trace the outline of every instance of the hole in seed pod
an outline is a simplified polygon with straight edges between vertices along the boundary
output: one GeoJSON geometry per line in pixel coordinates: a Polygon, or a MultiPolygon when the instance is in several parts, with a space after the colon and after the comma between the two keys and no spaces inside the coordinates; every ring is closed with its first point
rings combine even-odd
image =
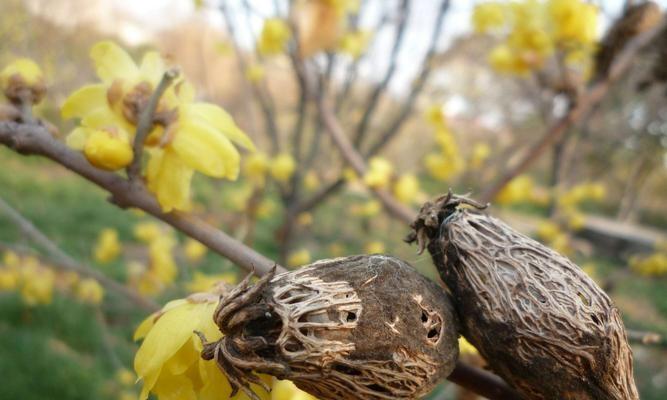
{"type": "Polygon", "coordinates": [[[596,315],[592,314],[591,316],[591,320],[597,325],[602,325],[600,320],[599,319],[596,315]]]}
{"type": "Polygon", "coordinates": [[[352,322],[356,320],[356,314],[352,312],[350,312],[347,314],[346,321],[348,322],[352,322]]]}
{"type": "Polygon", "coordinates": [[[295,340],[291,339],[285,343],[284,348],[287,352],[293,352],[291,353],[298,352],[304,350],[304,346],[299,342],[295,340]]]}
{"type": "Polygon", "coordinates": [[[421,321],[424,323],[426,323],[428,321],[428,317],[424,311],[422,311],[421,317],[421,321]]]}
{"type": "Polygon", "coordinates": [[[439,336],[439,331],[436,329],[434,328],[430,330],[429,331],[427,335],[428,338],[433,341],[437,341],[437,340],[439,336]]]}

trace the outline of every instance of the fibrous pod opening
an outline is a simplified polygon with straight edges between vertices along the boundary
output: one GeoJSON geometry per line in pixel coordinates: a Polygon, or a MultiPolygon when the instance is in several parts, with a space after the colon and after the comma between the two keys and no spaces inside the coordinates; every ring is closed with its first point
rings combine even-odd
{"type": "Polygon", "coordinates": [[[477,211],[458,208],[462,203],[478,206],[472,201],[450,193],[424,205],[408,239],[428,248],[443,280],[451,292],[454,305],[461,321],[463,334],[479,351],[493,369],[528,399],[638,399],[632,368],[632,355],[618,310],[607,295],[577,266],[568,259],[534,240],[517,232],[501,221],[477,211]]]}
{"type": "Polygon", "coordinates": [[[291,380],[302,389],[323,399],[412,399],[428,393],[438,381],[451,373],[458,354],[457,323],[448,297],[440,287],[422,276],[409,265],[396,258],[376,255],[368,256],[363,255],[321,261],[274,277],[264,277],[254,287],[244,282],[220,303],[215,319],[225,336],[219,342],[206,345],[203,357],[216,359],[233,384],[244,390],[253,379],[252,372],[260,372],[291,380]]]}

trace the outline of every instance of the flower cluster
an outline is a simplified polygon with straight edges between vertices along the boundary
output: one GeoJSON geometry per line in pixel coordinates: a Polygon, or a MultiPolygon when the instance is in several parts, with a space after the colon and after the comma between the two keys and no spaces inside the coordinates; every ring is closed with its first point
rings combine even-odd
{"type": "Polygon", "coordinates": [[[93,255],[95,260],[100,263],[107,263],[112,261],[117,258],[121,251],[121,245],[118,238],[118,233],[115,229],[107,228],[101,231],[99,235],[93,251],[93,255]]]}
{"type": "Polygon", "coordinates": [[[562,56],[570,63],[588,66],[596,41],[598,13],[597,7],[583,0],[523,0],[516,2],[487,2],[479,4],[474,10],[472,21],[476,31],[480,33],[494,34],[502,40],[489,54],[489,62],[499,72],[523,75],[543,68],[549,58],[558,51],[558,57],[562,56]]]}
{"type": "Polygon", "coordinates": [[[57,272],[49,265],[43,263],[37,258],[30,256],[22,257],[11,251],[6,251],[0,263],[0,291],[18,291],[25,305],[34,306],[52,303],[54,292],[58,291],[67,294],[80,301],[89,304],[100,304],[104,296],[104,290],[96,280],[88,278],[82,279],[75,272],[57,272]]]}
{"type": "Polygon", "coordinates": [[[164,227],[153,222],[141,222],[134,227],[134,237],[148,246],[148,266],[134,260],[128,264],[128,269],[131,285],[137,288],[140,293],[148,295],[154,295],[159,293],[169,285],[173,283],[176,278],[178,270],[174,256],[174,248],[177,243],[172,231],[164,227]]]}
{"type": "Polygon", "coordinates": [[[265,187],[268,175],[280,183],[287,183],[295,172],[297,167],[296,162],[290,154],[286,153],[279,154],[272,158],[262,152],[257,152],[245,158],[243,173],[245,177],[257,187],[265,187]]]}
{"type": "MultiPolygon", "coordinates": [[[[253,144],[223,109],[213,104],[195,101],[194,89],[184,78],[178,78],[161,96],[153,116],[152,127],[144,142],[149,159],[145,172],[148,187],[156,196],[164,211],[190,209],[190,185],[194,171],[216,178],[236,179],[239,173],[240,155],[234,144],[249,150],[254,150],[253,144]]],[[[106,41],[94,45],[90,54],[101,82],[84,86],[70,95],[61,108],[63,119],[78,118],[79,124],[67,137],[68,146],[82,151],[91,164],[99,168],[114,171],[127,167],[137,155],[132,153],[132,145],[140,117],[145,111],[151,97],[168,68],[165,62],[157,52],[147,52],[138,66],[122,48],[113,43],[106,41]]]]}
{"type": "Polygon", "coordinates": [[[663,276],[667,275],[667,250],[660,251],[660,250],[648,256],[643,257],[637,256],[630,258],[630,266],[632,270],[644,276],[663,276]]]}
{"type": "Polygon", "coordinates": [[[438,105],[434,105],[429,108],[426,113],[427,120],[435,129],[435,138],[439,148],[439,152],[434,152],[427,154],[424,160],[425,167],[431,176],[437,180],[446,181],[461,173],[465,167],[465,163],[458,146],[455,138],[447,123],[442,107],[438,105]]]}
{"type": "Polygon", "coordinates": [[[259,39],[257,46],[260,53],[266,55],[278,54],[281,53],[285,50],[287,43],[291,36],[291,32],[288,25],[284,20],[277,18],[270,18],[265,20],[259,39]]]}

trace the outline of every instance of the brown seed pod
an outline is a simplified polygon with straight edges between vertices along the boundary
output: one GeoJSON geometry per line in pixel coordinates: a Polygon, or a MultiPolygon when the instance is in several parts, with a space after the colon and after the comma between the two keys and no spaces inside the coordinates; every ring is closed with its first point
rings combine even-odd
{"type": "Polygon", "coordinates": [[[462,326],[462,333],[480,352],[491,368],[525,397],[531,399],[638,399],[633,377],[631,352],[619,312],[610,299],[581,269],[563,256],[514,230],[500,220],[472,210],[458,208],[462,203],[477,204],[467,199],[450,193],[424,205],[407,241],[418,241],[421,247],[428,241],[428,249],[446,285],[449,289],[462,326]]]}
{"type": "Polygon", "coordinates": [[[319,261],[296,270],[273,276],[273,272],[260,279],[253,287],[247,278],[220,302],[213,317],[225,336],[219,341],[205,344],[202,358],[216,360],[235,390],[241,389],[252,398],[256,398],[248,386],[248,382],[259,382],[253,372],[270,374],[282,379],[290,379],[300,388],[322,399],[413,399],[427,393],[453,370],[458,354],[457,325],[449,299],[442,288],[424,277],[406,263],[393,257],[377,255],[362,255],[319,261]]]}

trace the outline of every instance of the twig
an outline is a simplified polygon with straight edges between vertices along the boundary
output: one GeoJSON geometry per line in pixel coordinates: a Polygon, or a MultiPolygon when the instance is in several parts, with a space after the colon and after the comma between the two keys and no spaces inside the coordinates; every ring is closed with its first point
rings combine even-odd
{"type": "Polygon", "coordinates": [[[595,84],[583,95],[578,99],[577,103],[567,114],[551,125],[542,138],[529,149],[520,161],[501,176],[480,196],[480,202],[489,202],[501,191],[503,187],[513,179],[527,170],[550,146],[556,142],[568,131],[569,127],[579,122],[597,105],[604,99],[612,83],[619,79],[630,67],[634,63],[636,54],[653,40],[664,28],[667,20],[663,19],[660,23],[652,29],[643,33],[628,43],[614,62],[606,79],[602,80],[595,84]]]}
{"type": "Polygon", "coordinates": [[[142,308],[151,311],[159,309],[158,305],[152,301],[142,296],[133,290],[107,277],[99,272],[88,266],[78,262],[62,250],[27,219],[3,200],[4,199],[0,198],[0,208],[19,229],[31,240],[42,248],[49,256],[55,262],[54,266],[63,270],[73,271],[80,275],[95,279],[104,287],[120,294],[142,308]]]}
{"type": "Polygon", "coordinates": [[[179,75],[179,71],[173,68],[166,71],[163,75],[158,85],[151,95],[145,107],[140,113],[137,125],[133,146],[133,158],[132,162],[127,169],[127,173],[130,180],[135,180],[140,177],[141,173],[143,149],[145,140],[147,136],[150,132],[154,124],[154,117],[161,97],[171,84],[179,75]]]}
{"type": "Polygon", "coordinates": [[[489,399],[508,400],[519,400],[522,398],[499,377],[493,374],[471,366],[459,361],[454,370],[447,379],[473,392],[489,399]]]}
{"type": "Polygon", "coordinates": [[[415,102],[421,92],[431,73],[433,60],[435,56],[438,42],[441,35],[444,20],[450,5],[450,0],[443,0],[439,9],[435,24],[431,35],[430,44],[425,57],[422,63],[421,70],[417,78],[413,84],[410,92],[407,98],[403,103],[398,115],[380,136],[376,142],[372,145],[366,154],[371,157],[380,151],[399,133],[401,128],[411,113],[415,102]]]}
{"type": "Polygon", "coordinates": [[[659,334],[652,332],[639,331],[635,330],[627,329],[628,340],[632,343],[636,343],[646,345],[656,345],[660,346],[667,347],[667,341],[659,334]]]}
{"type": "Polygon", "coordinates": [[[110,333],[108,324],[104,315],[100,307],[95,307],[94,311],[96,320],[101,330],[102,344],[107,355],[107,357],[111,365],[114,369],[118,370],[124,367],[115,350],[113,341],[114,337],[110,333]]]}
{"type": "MultiPolygon", "coordinates": [[[[260,275],[269,271],[275,263],[221,231],[193,216],[177,212],[164,213],[153,195],[141,185],[136,185],[116,174],[93,167],[80,153],[68,148],[65,144],[54,139],[42,125],[24,125],[8,121],[0,122],[0,143],[22,154],[28,155],[32,154],[47,157],[99,186],[111,194],[111,201],[122,208],[132,207],[140,209],[171,225],[182,232],[205,245],[215,252],[229,259],[237,265],[248,270],[254,270],[260,275]]],[[[279,271],[285,270],[280,267],[279,271]]]]}
{"type": "Polygon", "coordinates": [[[397,57],[403,42],[405,29],[409,15],[410,9],[408,0],[402,0],[398,12],[398,23],[393,45],[390,56],[390,60],[388,68],[383,79],[375,88],[368,101],[363,115],[357,127],[354,138],[354,142],[355,147],[359,147],[366,135],[371,118],[378,104],[379,99],[381,95],[386,89],[393,76],[396,69],[397,57]]]}
{"type": "MultiPolygon", "coordinates": [[[[280,151],[279,134],[279,130],[276,121],[273,103],[268,95],[266,97],[258,84],[251,82],[250,85],[251,91],[259,104],[265,121],[265,128],[271,144],[274,155],[280,151]]],[[[240,72],[243,74],[247,71],[247,65],[241,49],[238,43],[232,17],[231,17],[224,1],[220,5],[220,9],[223,15],[229,36],[234,48],[240,72]]]]}

